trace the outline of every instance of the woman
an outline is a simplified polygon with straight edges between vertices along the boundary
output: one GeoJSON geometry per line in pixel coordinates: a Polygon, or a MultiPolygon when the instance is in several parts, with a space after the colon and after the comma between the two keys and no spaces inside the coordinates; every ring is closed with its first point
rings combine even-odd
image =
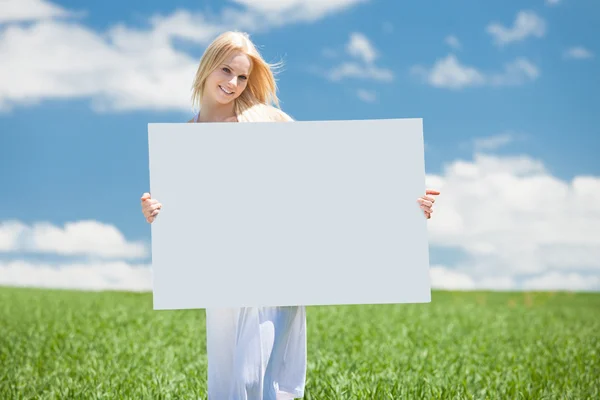
{"type": "MultiPolygon", "coordinates": [[[[253,400],[258,399],[291,399],[303,397],[306,373],[306,315],[304,306],[287,307],[261,307],[206,309],[208,368],[208,400],[235,399],[253,400]]],[[[291,117],[279,109],[276,83],[270,65],[264,61],[247,34],[238,32],[225,32],[211,43],[202,57],[194,80],[192,101],[200,106],[200,112],[188,122],[239,122],[292,121],[291,117]]],[[[142,211],[148,222],[152,224],[163,206],[146,192],[142,197],[142,211]]],[[[428,219],[431,215],[434,198],[427,195],[440,193],[428,190],[425,196],[417,199],[428,219]]]]}

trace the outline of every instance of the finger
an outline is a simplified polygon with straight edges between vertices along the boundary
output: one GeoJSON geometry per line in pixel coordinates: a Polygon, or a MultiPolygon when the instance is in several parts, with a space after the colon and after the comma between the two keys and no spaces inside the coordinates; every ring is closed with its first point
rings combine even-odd
{"type": "Polygon", "coordinates": [[[417,199],[417,201],[421,202],[422,201],[428,201],[432,203],[434,203],[436,199],[434,197],[428,196],[422,196],[417,199]]]}
{"type": "Polygon", "coordinates": [[[427,189],[426,192],[426,194],[439,195],[440,193],[439,191],[432,189],[427,189]]]}
{"type": "Polygon", "coordinates": [[[147,214],[153,211],[153,204],[144,204],[142,207],[142,212],[146,214],[147,214]]]}
{"type": "Polygon", "coordinates": [[[142,210],[145,212],[150,212],[158,208],[162,208],[162,204],[156,201],[150,202],[148,201],[142,205],[142,210]]]}
{"type": "Polygon", "coordinates": [[[150,199],[152,200],[147,200],[142,203],[142,207],[144,210],[149,209],[150,209],[160,202],[156,201],[158,200],[150,199]]]}
{"type": "Polygon", "coordinates": [[[431,207],[433,206],[433,202],[422,198],[418,200],[418,203],[427,207],[431,207]]]}
{"type": "Polygon", "coordinates": [[[147,192],[143,194],[141,198],[142,201],[147,199],[151,198],[151,197],[150,193],[147,193],[147,192]]]}
{"type": "Polygon", "coordinates": [[[144,213],[145,217],[152,217],[156,216],[160,212],[160,208],[158,209],[154,209],[148,210],[144,213]]]}

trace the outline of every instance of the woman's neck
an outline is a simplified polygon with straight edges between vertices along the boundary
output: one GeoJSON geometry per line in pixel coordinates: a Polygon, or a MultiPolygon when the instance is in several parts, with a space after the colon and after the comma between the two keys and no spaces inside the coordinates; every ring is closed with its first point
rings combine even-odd
{"type": "Polygon", "coordinates": [[[203,102],[201,105],[201,111],[197,122],[222,122],[230,120],[236,116],[234,109],[234,103],[232,102],[229,104],[225,105],[214,102],[203,102]]]}

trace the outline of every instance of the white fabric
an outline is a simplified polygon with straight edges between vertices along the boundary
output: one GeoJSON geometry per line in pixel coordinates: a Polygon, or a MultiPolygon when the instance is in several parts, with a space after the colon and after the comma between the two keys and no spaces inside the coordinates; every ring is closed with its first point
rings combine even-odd
{"type": "Polygon", "coordinates": [[[306,373],[306,314],[304,305],[289,307],[231,308],[206,309],[208,369],[208,400],[289,400],[303,397],[306,373]]]}

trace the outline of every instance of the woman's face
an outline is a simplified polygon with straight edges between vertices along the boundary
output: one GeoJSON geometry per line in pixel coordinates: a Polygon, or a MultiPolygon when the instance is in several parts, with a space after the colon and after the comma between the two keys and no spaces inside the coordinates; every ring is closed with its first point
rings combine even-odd
{"type": "Polygon", "coordinates": [[[205,88],[205,95],[211,98],[215,101],[221,104],[228,104],[240,96],[244,89],[246,88],[251,66],[250,60],[248,56],[241,52],[234,53],[213,71],[207,78],[205,88]]]}

